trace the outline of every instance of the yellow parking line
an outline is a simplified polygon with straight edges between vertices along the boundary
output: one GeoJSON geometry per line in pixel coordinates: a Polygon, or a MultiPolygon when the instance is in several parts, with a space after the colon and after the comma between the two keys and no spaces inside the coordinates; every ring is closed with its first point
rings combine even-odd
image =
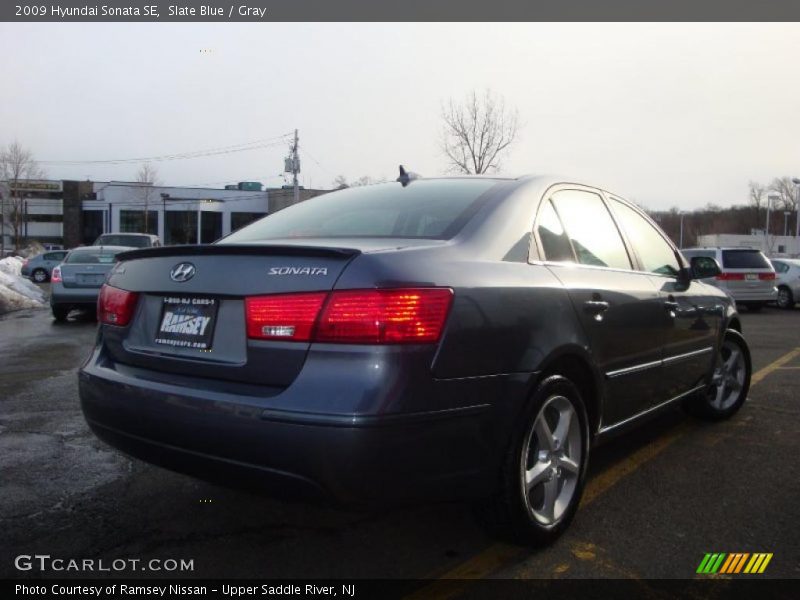
{"type": "Polygon", "coordinates": [[[751,385],[754,385],[776,370],[784,366],[784,365],[800,355],[800,347],[798,347],[761,369],[751,377],[751,385]]]}
{"type": "MultiPolygon", "coordinates": [[[[463,580],[480,579],[507,565],[525,552],[526,548],[496,542],[471,558],[441,575],[437,580],[406,597],[409,600],[447,600],[463,592],[466,587],[463,580]]],[[[587,483],[581,503],[582,508],[587,506],[615,485],[622,479],[656,457],[674,442],[693,428],[687,420],[669,433],[641,448],[612,467],[594,477],[587,483]]],[[[751,375],[751,387],[785,364],[800,355],[800,347],[795,349],[751,375]]]]}

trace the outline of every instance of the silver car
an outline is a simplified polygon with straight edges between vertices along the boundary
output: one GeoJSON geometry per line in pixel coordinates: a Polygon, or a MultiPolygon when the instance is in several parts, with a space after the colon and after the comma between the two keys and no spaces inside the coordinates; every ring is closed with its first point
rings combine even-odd
{"type": "Polygon", "coordinates": [[[53,269],[62,262],[68,253],[66,250],[57,250],[59,251],[46,252],[25,260],[21,268],[21,275],[32,280],[37,283],[43,283],[49,280],[53,269]]]}
{"type": "Polygon", "coordinates": [[[757,311],[770,302],[775,302],[777,297],[775,270],[762,252],[753,248],[728,248],[706,247],[682,250],[683,255],[690,259],[696,257],[707,257],[714,258],[720,266],[722,272],[714,278],[703,279],[703,281],[726,291],[739,305],[743,305],[752,311],[757,311]]]}
{"type": "Polygon", "coordinates": [[[800,297],[800,259],[771,259],[771,262],[776,272],[778,293],[776,302],[779,307],[785,309],[792,309],[800,297]]]}
{"type": "Polygon", "coordinates": [[[55,321],[64,321],[71,310],[80,308],[95,309],[100,289],[106,279],[106,275],[114,266],[117,254],[133,249],[126,246],[92,246],[77,248],[69,252],[63,263],[53,269],[51,279],[51,289],[50,304],[55,321]]]}

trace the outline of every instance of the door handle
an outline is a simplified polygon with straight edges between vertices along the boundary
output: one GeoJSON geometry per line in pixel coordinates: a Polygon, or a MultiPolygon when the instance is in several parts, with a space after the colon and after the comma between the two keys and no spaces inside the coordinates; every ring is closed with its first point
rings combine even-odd
{"type": "Polygon", "coordinates": [[[592,300],[584,302],[584,307],[586,312],[588,313],[597,315],[602,313],[609,309],[610,305],[608,302],[600,300],[592,300]]]}

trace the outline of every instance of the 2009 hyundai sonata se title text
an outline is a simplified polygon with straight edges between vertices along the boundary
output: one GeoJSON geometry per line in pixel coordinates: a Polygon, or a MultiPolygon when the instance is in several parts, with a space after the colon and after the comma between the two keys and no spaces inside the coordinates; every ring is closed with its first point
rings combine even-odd
{"type": "Polygon", "coordinates": [[[319,496],[352,505],[452,499],[471,502],[495,530],[529,543],[548,543],[570,523],[579,503],[592,444],[679,401],[697,415],[719,420],[736,412],[747,396],[751,362],[734,304],[723,291],[698,281],[720,272],[713,258],[686,260],[656,225],[635,206],[604,190],[555,178],[414,178],[403,172],[398,182],[341,190],[283,209],[211,245],[152,248],[125,252],[109,276],[98,301],[99,334],[95,349],[79,373],[81,402],[87,421],[100,438],[131,455],[162,466],[212,480],[254,484],[278,496],[319,496]]]}

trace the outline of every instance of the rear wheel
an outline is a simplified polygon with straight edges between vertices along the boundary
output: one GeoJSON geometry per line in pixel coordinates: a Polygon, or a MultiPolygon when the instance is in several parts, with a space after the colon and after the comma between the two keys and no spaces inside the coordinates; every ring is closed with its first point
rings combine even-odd
{"type": "Polygon", "coordinates": [[[70,311],[69,307],[57,306],[52,306],[52,312],[54,319],[58,322],[65,322],[70,311]]]}
{"type": "Polygon", "coordinates": [[[522,425],[515,434],[503,468],[501,485],[496,496],[478,509],[478,513],[493,532],[518,542],[535,545],[544,545],[553,541],[566,529],[577,510],[585,479],[589,450],[589,435],[586,411],[578,389],[571,381],[561,375],[552,375],[540,383],[528,407],[522,425]]]}
{"type": "Polygon", "coordinates": [[[749,350],[745,340],[739,333],[733,330],[728,330],[717,357],[716,365],[712,378],[712,382],[706,390],[688,400],[685,406],[689,412],[702,418],[713,420],[720,420],[728,418],[737,412],[745,402],[749,388],[751,376],[751,360],[749,350]]]}
{"type": "Polygon", "coordinates": [[[47,281],[48,277],[47,273],[44,269],[38,268],[33,271],[32,275],[32,279],[37,283],[43,283],[47,281]]]}
{"type": "Polygon", "coordinates": [[[784,309],[792,309],[794,306],[794,300],[792,292],[789,288],[785,286],[781,286],[778,290],[778,295],[776,301],[778,307],[784,309]]]}

